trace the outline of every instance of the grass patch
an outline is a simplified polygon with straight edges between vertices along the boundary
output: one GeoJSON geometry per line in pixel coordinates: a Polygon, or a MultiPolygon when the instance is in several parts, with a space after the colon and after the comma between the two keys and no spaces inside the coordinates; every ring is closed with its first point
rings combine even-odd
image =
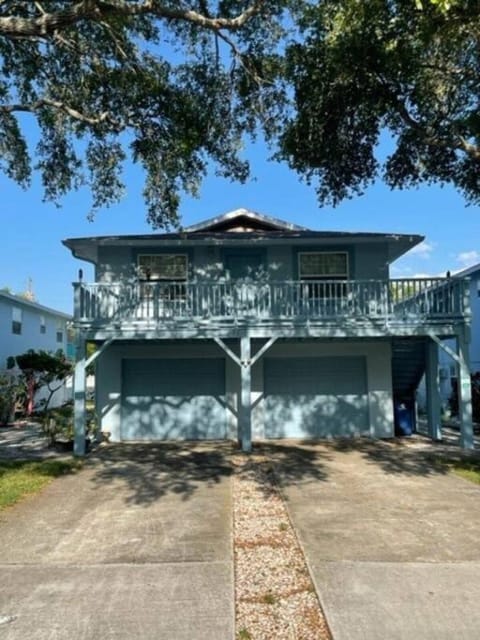
{"type": "Polygon", "coordinates": [[[480,484],[480,460],[463,460],[461,461],[456,461],[451,464],[451,467],[455,474],[463,478],[475,483],[480,484]]]}
{"type": "Polygon", "coordinates": [[[264,604],[273,605],[278,601],[272,593],[268,593],[263,596],[262,596],[261,600],[264,604]]]}
{"type": "Polygon", "coordinates": [[[0,461],[0,510],[12,505],[16,503],[26,496],[36,493],[42,489],[54,479],[60,476],[75,472],[81,468],[83,462],[76,460],[17,461],[0,461]]]}

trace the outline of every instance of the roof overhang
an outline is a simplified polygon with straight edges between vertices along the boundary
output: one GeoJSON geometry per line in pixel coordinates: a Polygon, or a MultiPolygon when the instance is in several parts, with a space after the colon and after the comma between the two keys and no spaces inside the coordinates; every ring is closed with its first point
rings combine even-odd
{"type": "Polygon", "coordinates": [[[68,321],[73,319],[71,315],[46,306],[42,305],[38,303],[19,296],[2,291],[0,293],[0,297],[10,302],[15,305],[26,307],[36,311],[39,313],[43,313],[51,315],[67,320],[68,321]]]}
{"type": "Polygon", "coordinates": [[[349,246],[357,244],[387,244],[388,250],[388,262],[391,263],[412,248],[424,240],[424,236],[400,234],[335,232],[296,230],[261,232],[233,232],[229,233],[205,232],[187,232],[160,234],[92,237],[67,239],[63,241],[64,245],[69,248],[75,257],[95,264],[98,260],[98,251],[100,247],[124,247],[141,248],[170,247],[177,250],[181,247],[208,246],[261,246],[284,245],[300,246],[305,245],[322,247],[335,246],[349,246]]]}

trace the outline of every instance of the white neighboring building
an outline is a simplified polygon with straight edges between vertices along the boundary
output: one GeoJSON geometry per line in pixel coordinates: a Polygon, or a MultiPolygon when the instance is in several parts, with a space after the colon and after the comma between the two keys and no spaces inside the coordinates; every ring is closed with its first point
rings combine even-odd
{"type": "MultiPolygon", "coordinates": [[[[54,353],[60,349],[68,356],[67,326],[72,320],[71,316],[29,300],[0,290],[0,372],[6,369],[8,357],[21,354],[30,349],[41,350],[54,353]]],[[[56,405],[61,404],[71,397],[71,392],[63,388],[55,394],[52,404],[56,405]]]]}

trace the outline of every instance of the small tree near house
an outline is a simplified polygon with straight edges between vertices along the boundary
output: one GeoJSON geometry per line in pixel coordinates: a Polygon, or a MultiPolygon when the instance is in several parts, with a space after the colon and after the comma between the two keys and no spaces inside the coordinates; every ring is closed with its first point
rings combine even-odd
{"type": "Polygon", "coordinates": [[[41,350],[37,351],[31,349],[26,352],[8,359],[8,368],[12,369],[16,366],[20,369],[27,390],[24,409],[27,416],[31,415],[34,409],[34,402],[35,394],[41,389],[47,390],[47,396],[42,402],[42,426],[45,433],[53,444],[55,440],[55,429],[50,429],[48,412],[50,403],[54,394],[64,385],[65,381],[73,372],[73,365],[66,358],[63,352],[59,350],[54,354],[41,350]]]}

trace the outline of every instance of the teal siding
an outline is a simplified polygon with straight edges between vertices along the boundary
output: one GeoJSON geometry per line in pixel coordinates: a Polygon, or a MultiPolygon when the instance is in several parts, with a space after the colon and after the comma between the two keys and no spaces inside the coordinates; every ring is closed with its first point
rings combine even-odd
{"type": "Polygon", "coordinates": [[[146,440],[217,439],[226,437],[225,380],[225,362],[223,358],[185,358],[176,360],[170,359],[124,359],[122,369],[122,407],[121,440],[146,440]]]}
{"type": "Polygon", "coordinates": [[[136,276],[136,267],[132,255],[132,249],[129,247],[116,247],[100,246],[98,249],[98,261],[95,268],[95,280],[99,282],[120,282],[127,281],[136,276]]]}
{"type": "Polygon", "coordinates": [[[232,249],[228,248],[223,250],[223,257],[225,274],[228,274],[229,279],[235,280],[247,278],[255,278],[265,271],[266,263],[266,251],[263,249],[232,249]]]}
{"type": "Polygon", "coordinates": [[[385,242],[381,244],[359,244],[354,246],[354,269],[351,270],[351,278],[360,280],[367,279],[377,279],[384,280],[389,278],[389,267],[388,246],[385,242]]]}
{"type": "Polygon", "coordinates": [[[368,393],[367,386],[366,361],[364,357],[305,357],[301,358],[265,358],[264,368],[265,420],[265,434],[267,438],[289,437],[294,438],[314,438],[369,433],[368,393]]]}
{"type": "MultiPolygon", "coordinates": [[[[253,244],[245,248],[216,245],[189,247],[179,245],[164,247],[154,246],[138,248],[126,246],[98,246],[98,259],[95,271],[95,280],[101,282],[118,282],[134,278],[136,274],[136,262],[138,253],[187,253],[189,257],[189,279],[196,277],[203,280],[210,280],[220,277],[224,277],[229,269],[228,261],[232,255],[231,268],[244,270],[239,277],[244,277],[245,268],[238,264],[244,256],[245,263],[251,258],[251,268],[265,272],[271,280],[289,280],[298,278],[298,253],[302,251],[346,251],[349,256],[349,278],[354,279],[388,279],[388,243],[378,244],[366,243],[358,244],[346,243],[291,245],[273,245],[259,248],[253,244]]],[[[237,277],[232,273],[231,278],[237,277]]]]}

